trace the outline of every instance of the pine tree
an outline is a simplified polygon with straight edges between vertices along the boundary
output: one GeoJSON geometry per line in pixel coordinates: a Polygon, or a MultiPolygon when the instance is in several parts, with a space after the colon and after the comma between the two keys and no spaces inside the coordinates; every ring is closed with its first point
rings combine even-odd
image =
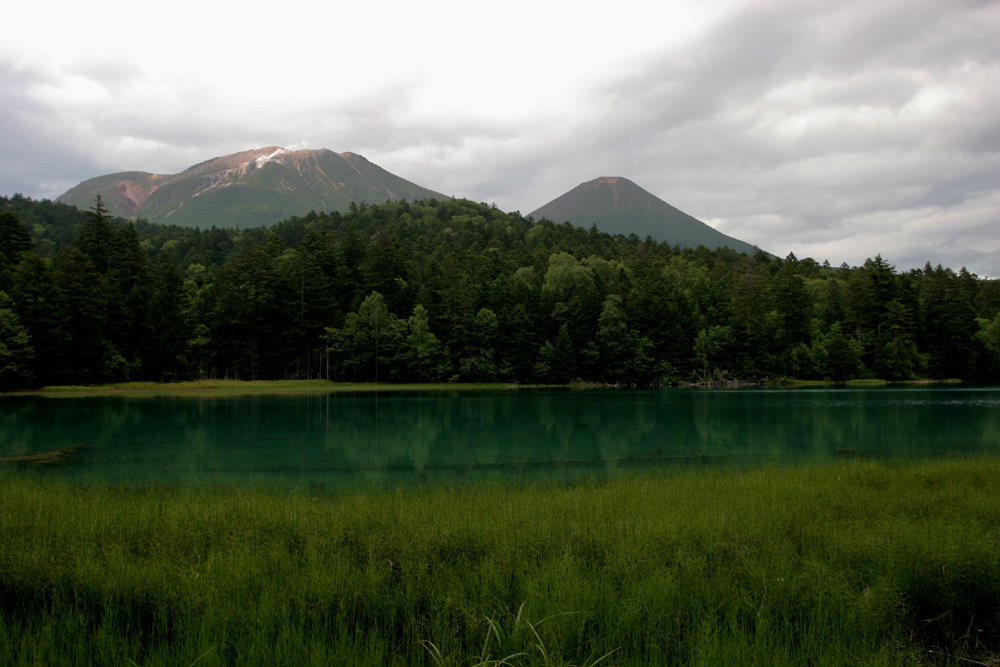
{"type": "Polygon", "coordinates": [[[964,288],[959,277],[950,269],[946,269],[939,265],[932,269],[929,265],[925,267],[921,290],[921,308],[923,315],[923,334],[924,350],[929,356],[929,369],[936,378],[967,378],[973,375],[976,347],[974,337],[978,329],[970,296],[964,288]]]}
{"type": "Polygon", "coordinates": [[[64,381],[65,370],[63,360],[73,347],[66,328],[70,318],[63,293],[57,286],[55,276],[49,264],[33,252],[23,254],[21,261],[14,268],[11,275],[11,296],[14,300],[14,306],[22,323],[28,331],[35,355],[31,362],[31,370],[38,383],[44,385],[58,384],[64,381]]]}
{"type": "Polygon", "coordinates": [[[31,385],[34,379],[30,369],[30,362],[35,352],[30,344],[30,337],[26,329],[21,323],[14,309],[10,299],[5,292],[0,291],[0,390],[9,390],[25,388],[31,385]]]}
{"type": "Polygon", "coordinates": [[[14,262],[18,253],[31,250],[34,246],[34,242],[30,235],[14,214],[5,211],[0,213],[0,254],[4,255],[9,262],[14,262]]]}
{"type": "Polygon", "coordinates": [[[159,381],[167,381],[183,379],[189,375],[189,362],[187,354],[187,341],[194,337],[185,312],[185,296],[182,276],[166,254],[162,254],[157,258],[152,271],[152,281],[147,314],[153,331],[152,344],[144,363],[144,371],[147,377],[159,381]]]}
{"type": "Polygon", "coordinates": [[[113,230],[109,222],[109,212],[103,204],[101,196],[97,195],[95,205],[86,214],[89,220],[81,227],[77,241],[77,246],[90,260],[96,269],[102,274],[106,274],[110,269],[114,240],[113,230]]]}
{"type": "Polygon", "coordinates": [[[547,341],[539,352],[539,360],[536,372],[543,380],[555,383],[566,383],[574,378],[577,366],[575,360],[574,349],[567,325],[563,324],[560,328],[554,342],[547,341]]]}
{"type": "Polygon", "coordinates": [[[146,375],[142,368],[145,360],[154,355],[155,336],[154,327],[148,311],[152,292],[152,280],[146,254],[141,245],[133,223],[129,222],[125,227],[113,230],[107,277],[108,285],[108,313],[110,326],[106,336],[126,361],[130,379],[159,379],[159,374],[153,371],[146,375]]]}
{"type": "Polygon", "coordinates": [[[105,278],[94,266],[89,257],[77,249],[72,247],[59,254],[53,262],[53,272],[56,285],[65,304],[66,312],[71,315],[65,321],[64,328],[68,339],[66,348],[60,351],[60,372],[66,384],[95,383],[116,379],[114,369],[119,355],[105,336],[108,324],[107,291],[105,278]]]}

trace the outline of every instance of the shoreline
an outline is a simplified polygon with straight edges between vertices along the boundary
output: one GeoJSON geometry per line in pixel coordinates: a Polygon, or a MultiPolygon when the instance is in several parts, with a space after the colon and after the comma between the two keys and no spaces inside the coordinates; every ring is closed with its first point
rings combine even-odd
{"type": "Polygon", "coordinates": [[[567,385],[522,385],[507,383],[403,383],[399,384],[379,383],[347,383],[322,380],[197,380],[172,383],[144,382],[130,382],[91,386],[83,385],[49,386],[38,389],[0,393],[9,396],[21,395],[48,396],[129,395],[204,395],[309,394],[390,391],[490,391],[562,387],[567,385]]]}
{"type": "Polygon", "coordinates": [[[169,383],[151,382],[129,382],[100,385],[66,385],[48,386],[37,389],[0,392],[0,396],[83,396],[116,395],[140,396],[144,395],[221,396],[283,394],[312,394],[385,391],[390,392],[413,391],[516,391],[522,389],[563,389],[578,390],[613,389],[685,389],[780,388],[827,388],[840,387],[855,388],[897,386],[921,386],[966,384],[959,379],[928,379],[893,381],[878,379],[863,379],[838,382],[822,380],[796,380],[785,379],[767,382],[681,383],[676,386],[630,386],[576,381],[564,384],[474,383],[353,383],[320,380],[198,380],[169,383]]]}

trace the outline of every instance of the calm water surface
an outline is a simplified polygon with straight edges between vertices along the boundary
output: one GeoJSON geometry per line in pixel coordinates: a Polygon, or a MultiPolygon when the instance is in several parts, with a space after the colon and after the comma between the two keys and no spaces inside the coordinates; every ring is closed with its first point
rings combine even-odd
{"type": "Polygon", "coordinates": [[[373,392],[229,397],[76,397],[0,396],[0,458],[84,445],[71,459],[59,465],[0,464],[0,475],[28,471],[79,480],[116,483],[271,484],[333,488],[346,486],[467,483],[482,480],[557,480],[611,475],[656,467],[703,467],[822,462],[857,457],[900,459],[1000,453],[1000,387],[937,388],[587,391],[541,390],[494,392],[373,392]]]}

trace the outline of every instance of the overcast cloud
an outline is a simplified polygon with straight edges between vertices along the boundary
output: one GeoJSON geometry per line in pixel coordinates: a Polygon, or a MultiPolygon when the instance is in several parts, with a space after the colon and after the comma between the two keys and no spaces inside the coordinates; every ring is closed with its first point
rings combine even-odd
{"type": "Polygon", "coordinates": [[[323,4],[293,1],[274,15],[233,15],[224,4],[181,2],[150,17],[136,16],[134,3],[99,0],[96,5],[23,4],[9,20],[24,30],[0,47],[0,193],[53,198],[86,178],[127,169],[171,174],[211,157],[268,145],[358,152],[400,176],[439,191],[527,213],[584,181],[605,175],[624,177],[726,233],[774,252],[857,264],[878,253],[903,270],[931,262],[1000,277],[1000,2],[771,2],[665,3],[652,10],[644,2],[549,4],[517,0],[489,10],[456,2],[323,4]]]}

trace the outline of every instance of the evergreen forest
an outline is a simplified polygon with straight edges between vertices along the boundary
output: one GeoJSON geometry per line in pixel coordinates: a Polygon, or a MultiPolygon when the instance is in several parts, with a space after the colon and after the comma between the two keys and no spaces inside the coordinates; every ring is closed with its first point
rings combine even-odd
{"type": "Polygon", "coordinates": [[[290,218],[270,228],[200,230],[110,217],[99,199],[90,211],[16,195],[0,198],[0,390],[138,380],[165,381],[202,378],[271,379],[324,379],[355,382],[470,382],[565,383],[575,381],[648,386],[686,382],[782,380],[927,379],[997,380],[1000,376],[1000,283],[938,265],[899,271],[876,252],[861,267],[721,249],[687,248],[531,218],[467,200],[394,202],[290,218]]]}

